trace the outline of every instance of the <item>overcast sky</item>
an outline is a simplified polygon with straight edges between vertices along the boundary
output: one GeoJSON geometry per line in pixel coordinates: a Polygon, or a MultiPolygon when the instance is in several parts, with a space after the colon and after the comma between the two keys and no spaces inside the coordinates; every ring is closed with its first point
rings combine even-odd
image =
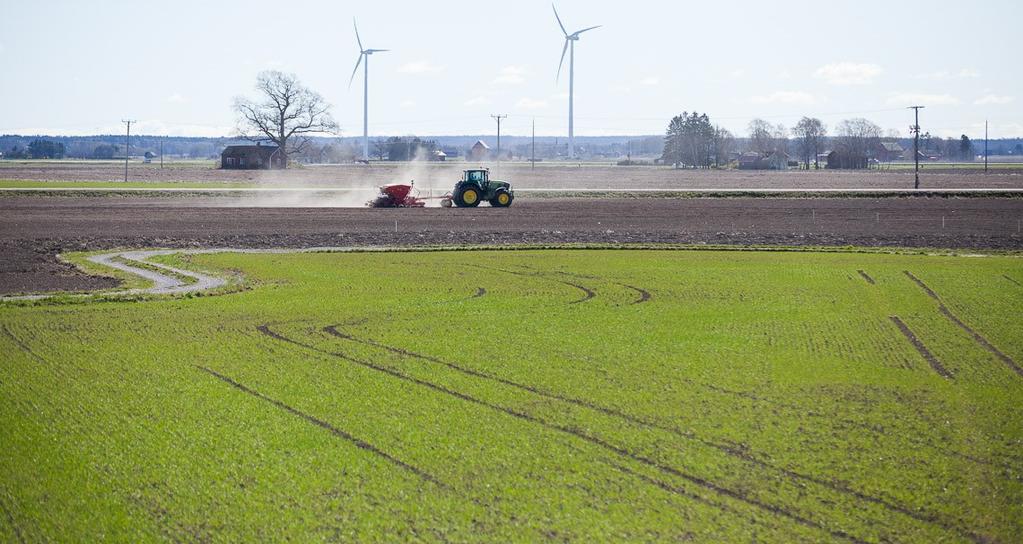
{"type": "MultiPolygon", "coordinates": [[[[492,112],[509,114],[502,131],[527,136],[533,118],[540,135],[567,135],[567,76],[555,81],[563,40],[548,1],[290,1],[3,1],[0,18],[0,133],[85,134],[122,132],[121,118],[137,119],[139,133],[213,136],[233,133],[233,97],[251,93],[258,71],[270,69],[292,72],[329,101],[346,137],[362,134],[362,69],[350,91],[347,85],[358,54],[351,18],[357,17],[365,46],[393,50],[373,56],[370,71],[370,131],[372,135],[493,133],[492,112]]],[[[707,112],[713,121],[743,136],[750,119],[758,116],[790,127],[803,115],[816,115],[832,126],[846,117],[861,116],[905,135],[912,118],[905,105],[923,104],[922,128],[938,135],[982,137],[984,119],[991,119],[991,137],[1023,136],[1022,4],[1019,0],[933,1],[902,0],[737,2],[560,0],[557,7],[569,31],[600,24],[604,27],[584,34],[576,49],[576,131],[578,135],[661,134],[671,116],[685,110],[707,112]]]]}

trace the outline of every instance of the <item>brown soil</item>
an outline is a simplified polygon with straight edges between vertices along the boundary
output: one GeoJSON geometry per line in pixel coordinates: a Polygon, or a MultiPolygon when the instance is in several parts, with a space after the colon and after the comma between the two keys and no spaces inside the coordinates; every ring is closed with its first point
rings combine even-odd
{"type": "Polygon", "coordinates": [[[1023,249],[1023,237],[1017,224],[1023,213],[1023,200],[999,198],[786,199],[782,198],[633,199],[520,199],[509,209],[227,208],[208,208],[211,198],[0,197],[0,293],[114,287],[115,279],[88,277],[55,259],[58,252],[135,247],[239,247],[254,248],[387,245],[395,246],[590,243],[649,243],[814,246],[879,246],[998,249],[1023,249]]]}
{"type": "MultiPolygon", "coordinates": [[[[769,189],[786,188],[809,189],[906,189],[914,187],[914,176],[911,170],[885,171],[781,171],[699,170],[676,170],[669,167],[621,167],[609,165],[542,164],[533,169],[521,162],[490,166],[495,177],[508,180],[518,189],[663,190],[679,190],[699,188],[734,189],[769,189]]],[[[227,182],[268,185],[349,188],[372,187],[415,179],[417,187],[449,191],[467,166],[463,163],[396,163],[392,164],[311,166],[280,171],[219,170],[211,166],[173,164],[161,170],[158,164],[131,164],[128,177],[130,182],[227,182]]],[[[123,164],[67,162],[8,162],[0,165],[0,179],[120,182],[124,180],[123,164]]],[[[991,171],[988,175],[976,170],[951,170],[933,165],[924,165],[920,188],[1023,188],[1023,169],[991,171]]]]}

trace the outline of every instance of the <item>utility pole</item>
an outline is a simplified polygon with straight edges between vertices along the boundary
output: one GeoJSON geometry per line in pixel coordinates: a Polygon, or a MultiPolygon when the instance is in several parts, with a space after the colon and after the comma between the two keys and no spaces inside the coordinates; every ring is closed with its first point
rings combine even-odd
{"type": "Polygon", "coordinates": [[[924,106],[912,106],[907,109],[914,109],[915,117],[914,125],[911,127],[911,131],[914,135],[914,152],[915,174],[915,189],[919,189],[919,137],[920,133],[919,116],[919,110],[924,108],[924,106]]]}
{"type": "Polygon", "coordinates": [[[496,114],[490,116],[497,121],[497,162],[499,168],[501,157],[501,124],[502,120],[508,117],[506,114],[496,114]]]}
{"type": "Polygon", "coordinates": [[[128,180],[128,166],[130,151],[130,128],[132,123],[136,121],[133,120],[122,120],[122,122],[126,124],[126,142],[125,161],[124,180],[126,184],[128,180]]]}
{"type": "Polygon", "coordinates": [[[532,123],[532,128],[531,151],[531,169],[535,170],[535,127],[535,118],[533,118],[532,123]]]}
{"type": "Polygon", "coordinates": [[[988,155],[989,151],[988,150],[988,122],[986,119],[985,124],[985,135],[984,158],[984,170],[986,174],[988,171],[988,155]]]}
{"type": "Polygon", "coordinates": [[[164,167],[164,140],[167,138],[165,137],[160,139],[160,165],[161,171],[164,167]]]}

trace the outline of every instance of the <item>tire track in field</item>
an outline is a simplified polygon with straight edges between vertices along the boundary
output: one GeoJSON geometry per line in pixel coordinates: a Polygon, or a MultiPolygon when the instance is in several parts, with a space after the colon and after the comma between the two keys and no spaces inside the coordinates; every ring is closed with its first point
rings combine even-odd
{"type": "Polygon", "coordinates": [[[902,320],[897,316],[893,315],[889,318],[898,328],[911,344],[915,347],[918,352],[928,363],[935,372],[944,378],[949,379],[953,379],[952,375],[902,320]]]}
{"type": "Polygon", "coordinates": [[[429,381],[407,375],[391,368],[371,361],[358,359],[339,352],[330,351],[290,338],[271,330],[265,324],[256,329],[270,338],[297,346],[315,352],[343,360],[435,391],[473,404],[485,407],[521,420],[531,422],[549,430],[567,434],[618,455],[659,471],[664,474],[676,477],[712,492],[738,501],[773,514],[781,516],[799,524],[825,532],[834,537],[861,542],[865,542],[842,531],[831,529],[818,522],[791,511],[781,506],[770,504],[749,496],[742,492],[717,484],[712,481],[661,463],[653,459],[608,442],[600,438],[574,428],[562,426],[519,411],[492,403],[429,381]]]}
{"type": "Polygon", "coordinates": [[[1020,287],[1023,287],[1023,284],[1022,284],[1016,280],[1007,275],[1002,274],[1002,277],[1012,283],[1020,287]]]}
{"type": "Polygon", "coordinates": [[[41,364],[47,364],[47,360],[37,354],[34,350],[18,337],[5,325],[0,325],[0,332],[6,337],[14,343],[25,353],[32,359],[41,364]]]}
{"type": "Polygon", "coordinates": [[[195,365],[195,367],[240,391],[261,400],[269,403],[276,407],[302,419],[329,432],[333,435],[353,444],[360,449],[370,452],[403,469],[411,472],[426,480],[443,487],[447,486],[427,472],[399,459],[371,444],[325,421],[297,409],[279,400],[269,397],[209,368],[195,365]]]}
{"type": "Polygon", "coordinates": [[[641,304],[649,301],[652,297],[649,291],[641,288],[626,284],[622,283],[614,283],[620,286],[625,287],[636,292],[640,295],[640,298],[635,300],[629,304],[633,305],[641,304]]]}
{"type": "Polygon", "coordinates": [[[652,297],[651,293],[647,290],[624,283],[612,281],[600,276],[574,273],[559,270],[557,271],[547,271],[526,265],[516,265],[519,267],[534,271],[534,275],[543,276],[554,274],[558,274],[577,278],[602,281],[626,288],[637,293],[640,297],[629,304],[640,304],[649,301],[652,297]]]}
{"type": "MultiPolygon", "coordinates": [[[[842,423],[875,434],[887,437],[885,432],[874,425],[810,410],[803,406],[784,402],[743,391],[737,391],[710,384],[700,383],[689,380],[682,380],[698,387],[702,387],[717,393],[764,403],[776,407],[796,411],[805,416],[822,419],[832,422],[842,423]]],[[[953,457],[977,464],[1012,471],[1020,471],[1019,467],[997,461],[975,457],[958,451],[945,448],[925,439],[917,438],[908,433],[900,433],[897,437],[916,446],[927,448],[946,456],[953,457]]]]}
{"type": "Polygon", "coordinates": [[[871,285],[875,285],[875,280],[870,276],[863,270],[857,270],[857,272],[867,283],[871,285]]]}
{"type": "Polygon", "coordinates": [[[1019,376],[1023,378],[1023,369],[1010,357],[1001,351],[980,334],[965,323],[948,308],[937,294],[920,279],[908,271],[904,271],[904,274],[917,284],[924,292],[938,303],[939,311],[947,318],[973,337],[976,342],[998,358],[1019,376]]]}
{"type": "Polygon", "coordinates": [[[576,304],[585,302],[596,297],[596,292],[590,288],[571,282],[551,278],[547,278],[539,274],[533,274],[475,264],[470,264],[468,266],[525,277],[537,277],[570,286],[584,293],[582,298],[570,302],[567,304],[576,304]]]}
{"type": "Polygon", "coordinates": [[[382,349],[398,355],[419,359],[446,367],[462,374],[495,382],[546,398],[579,406],[646,428],[656,429],[686,440],[692,440],[730,456],[768,471],[775,471],[794,481],[811,482],[843,495],[874,504],[890,511],[905,515],[920,522],[935,525],[945,530],[955,532],[975,541],[981,541],[982,537],[972,534],[969,530],[941,519],[936,514],[919,512],[889,499],[868,494],[837,482],[774,465],[745,449],[701,437],[691,432],[684,431],[585,400],[562,395],[470,368],[436,357],[350,335],[339,330],[340,324],[322,328],[326,333],[345,340],[382,349]]]}

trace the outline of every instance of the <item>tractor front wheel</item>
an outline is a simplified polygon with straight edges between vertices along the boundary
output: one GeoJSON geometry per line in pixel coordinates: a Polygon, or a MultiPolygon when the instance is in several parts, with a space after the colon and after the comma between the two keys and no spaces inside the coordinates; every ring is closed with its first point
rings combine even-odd
{"type": "Polygon", "coordinates": [[[474,185],[465,185],[457,188],[455,192],[455,204],[459,207],[475,207],[479,205],[481,198],[481,194],[479,188],[474,185]]]}
{"type": "Polygon", "coordinates": [[[494,196],[490,201],[491,206],[496,207],[506,207],[510,206],[513,200],[512,194],[502,188],[497,190],[494,196]]]}

